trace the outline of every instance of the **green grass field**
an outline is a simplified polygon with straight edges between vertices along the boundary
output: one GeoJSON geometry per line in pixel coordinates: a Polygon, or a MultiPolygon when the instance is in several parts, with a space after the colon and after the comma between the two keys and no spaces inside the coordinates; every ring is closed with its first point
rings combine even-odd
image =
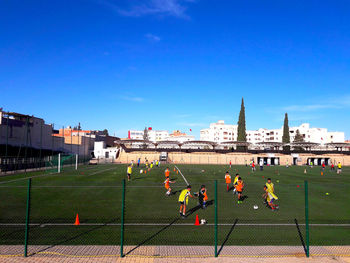
{"type": "MultiPolygon", "coordinates": [[[[350,167],[344,167],[342,175],[338,175],[327,168],[323,177],[319,167],[307,168],[307,174],[303,174],[305,167],[264,167],[264,171],[251,172],[250,167],[238,166],[229,167],[221,165],[177,165],[192,186],[192,192],[198,191],[201,184],[206,184],[208,191],[209,200],[214,200],[214,181],[218,181],[218,200],[219,245],[302,245],[302,238],[305,238],[305,223],[304,180],[309,180],[310,245],[350,245],[350,167]],[[238,204],[231,191],[227,192],[223,177],[227,169],[233,178],[238,171],[246,184],[244,193],[247,197],[242,204],[238,204]],[[268,177],[272,178],[280,207],[279,211],[274,212],[264,206],[262,202],[263,185],[268,177]],[[258,205],[260,209],[254,210],[253,205],[258,205]],[[299,222],[299,233],[295,221],[299,222]]],[[[0,177],[0,245],[23,244],[27,188],[27,177],[32,177],[30,220],[29,245],[120,245],[120,232],[122,193],[122,180],[126,178],[126,165],[80,166],[78,172],[70,167],[64,168],[61,174],[48,174],[38,172],[0,177]],[[81,226],[73,226],[77,212],[80,219],[81,226]]],[[[160,168],[154,168],[147,174],[141,174],[136,166],[133,170],[132,181],[126,183],[125,220],[125,243],[131,245],[214,245],[214,205],[210,205],[205,209],[198,209],[184,219],[179,217],[178,191],[184,189],[186,185],[180,174],[173,172],[174,165],[169,165],[171,172],[170,177],[177,182],[171,185],[176,194],[166,197],[163,183],[165,165],[160,168]],[[196,213],[200,219],[205,218],[209,224],[201,226],[194,226],[196,213]]],[[[189,209],[197,207],[197,199],[189,199],[189,209]]]]}

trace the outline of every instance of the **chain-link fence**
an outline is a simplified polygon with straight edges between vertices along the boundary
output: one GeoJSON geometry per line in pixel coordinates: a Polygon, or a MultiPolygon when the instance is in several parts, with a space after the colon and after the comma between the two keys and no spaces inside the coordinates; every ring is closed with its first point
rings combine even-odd
{"type": "Polygon", "coordinates": [[[191,191],[194,198],[190,196],[184,217],[179,214],[180,205],[179,200],[180,192],[187,188],[184,183],[178,182],[175,187],[170,182],[171,194],[166,194],[168,190],[158,183],[142,182],[147,174],[134,178],[137,184],[113,182],[109,185],[53,185],[48,181],[37,183],[35,178],[27,180],[27,184],[19,183],[0,186],[0,256],[44,255],[73,257],[117,257],[121,256],[162,257],[259,257],[318,256],[350,256],[350,229],[349,206],[343,207],[343,198],[347,199],[348,188],[330,183],[326,184],[314,183],[297,185],[279,183],[276,204],[280,203],[280,209],[269,209],[263,197],[263,185],[254,182],[246,185],[238,204],[238,195],[233,194],[233,188],[227,191],[226,184],[208,180],[205,184],[208,199],[203,207],[196,194],[200,191],[202,184],[193,184],[191,191]]]}

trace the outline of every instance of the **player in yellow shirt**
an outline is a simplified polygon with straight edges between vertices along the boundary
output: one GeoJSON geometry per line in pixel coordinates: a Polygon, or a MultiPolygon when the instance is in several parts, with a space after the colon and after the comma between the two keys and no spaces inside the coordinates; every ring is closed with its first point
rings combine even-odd
{"type": "Polygon", "coordinates": [[[274,185],[271,180],[271,178],[268,178],[267,181],[266,185],[269,192],[274,193],[274,185]]]}
{"type": "Polygon", "coordinates": [[[268,207],[272,209],[272,211],[276,211],[274,210],[279,209],[279,206],[274,203],[274,202],[279,199],[278,198],[275,194],[268,191],[268,188],[265,184],[264,187],[264,191],[263,198],[267,200],[268,206],[268,207]]]}
{"type": "Polygon", "coordinates": [[[128,181],[132,180],[131,179],[132,169],[132,165],[130,165],[132,164],[128,165],[127,169],[127,173],[128,181]]]}
{"type": "Polygon", "coordinates": [[[337,169],[338,167],[337,172],[337,174],[341,174],[342,170],[342,166],[340,162],[338,162],[337,169]]]}
{"type": "Polygon", "coordinates": [[[191,185],[188,185],[187,188],[181,191],[178,201],[180,204],[180,212],[179,210],[180,216],[182,216],[184,219],[186,216],[186,207],[188,204],[188,197],[194,198],[190,191],[191,191],[191,185]]]}
{"type": "MultiPolygon", "coordinates": [[[[268,192],[273,194],[274,192],[274,185],[271,180],[271,178],[268,178],[267,183],[264,185],[268,188],[267,189],[268,192]]],[[[267,206],[268,205],[267,196],[266,197],[264,202],[267,206]]]]}
{"type": "Polygon", "coordinates": [[[234,195],[237,194],[237,190],[236,187],[238,180],[238,178],[241,176],[237,173],[234,179],[233,184],[234,187],[233,192],[234,195]]]}

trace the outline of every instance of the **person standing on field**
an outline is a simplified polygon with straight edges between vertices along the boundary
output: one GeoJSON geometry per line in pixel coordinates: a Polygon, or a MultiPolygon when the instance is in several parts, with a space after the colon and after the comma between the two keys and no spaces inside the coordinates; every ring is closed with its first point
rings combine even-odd
{"type": "Polygon", "coordinates": [[[342,166],[340,162],[338,162],[338,165],[337,174],[341,174],[342,170],[342,166]]]}
{"type": "Polygon", "coordinates": [[[130,163],[127,168],[127,176],[129,182],[131,179],[132,170],[132,166],[130,163]]]}
{"type": "Polygon", "coordinates": [[[195,198],[191,193],[191,185],[188,185],[187,188],[181,191],[178,201],[180,204],[180,210],[179,212],[181,217],[184,218],[186,217],[186,207],[188,204],[188,197],[195,198]]]}
{"type": "Polygon", "coordinates": [[[229,191],[231,182],[231,177],[228,171],[227,171],[225,175],[225,182],[227,186],[227,193],[229,191]]]}

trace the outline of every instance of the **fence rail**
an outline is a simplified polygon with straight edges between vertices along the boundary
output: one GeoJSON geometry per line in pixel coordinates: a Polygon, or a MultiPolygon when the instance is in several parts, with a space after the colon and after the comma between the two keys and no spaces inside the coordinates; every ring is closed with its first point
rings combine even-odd
{"type": "Polygon", "coordinates": [[[89,187],[68,185],[62,186],[37,186],[34,179],[28,179],[27,186],[4,185],[0,190],[1,205],[0,226],[0,256],[22,256],[41,255],[85,257],[130,256],[164,257],[181,257],[185,256],[200,257],[238,256],[247,257],[260,256],[265,257],[272,256],[276,257],[295,256],[350,255],[350,240],[322,240],[335,235],[329,231],[348,233],[350,228],[350,221],[316,222],[309,218],[313,211],[309,211],[313,204],[309,199],[309,191],[315,191],[306,180],[303,191],[305,204],[296,203],[295,212],[296,218],[265,219],[257,212],[256,217],[246,218],[239,214],[235,214],[230,218],[223,214],[229,207],[226,198],[218,189],[225,187],[215,180],[207,186],[209,192],[213,193],[213,199],[208,202],[206,214],[207,224],[194,226],[195,214],[203,215],[203,206],[190,206],[185,219],[168,212],[178,208],[159,199],[158,191],[153,191],[157,185],[129,186],[124,180],[118,185],[89,187]]]}

